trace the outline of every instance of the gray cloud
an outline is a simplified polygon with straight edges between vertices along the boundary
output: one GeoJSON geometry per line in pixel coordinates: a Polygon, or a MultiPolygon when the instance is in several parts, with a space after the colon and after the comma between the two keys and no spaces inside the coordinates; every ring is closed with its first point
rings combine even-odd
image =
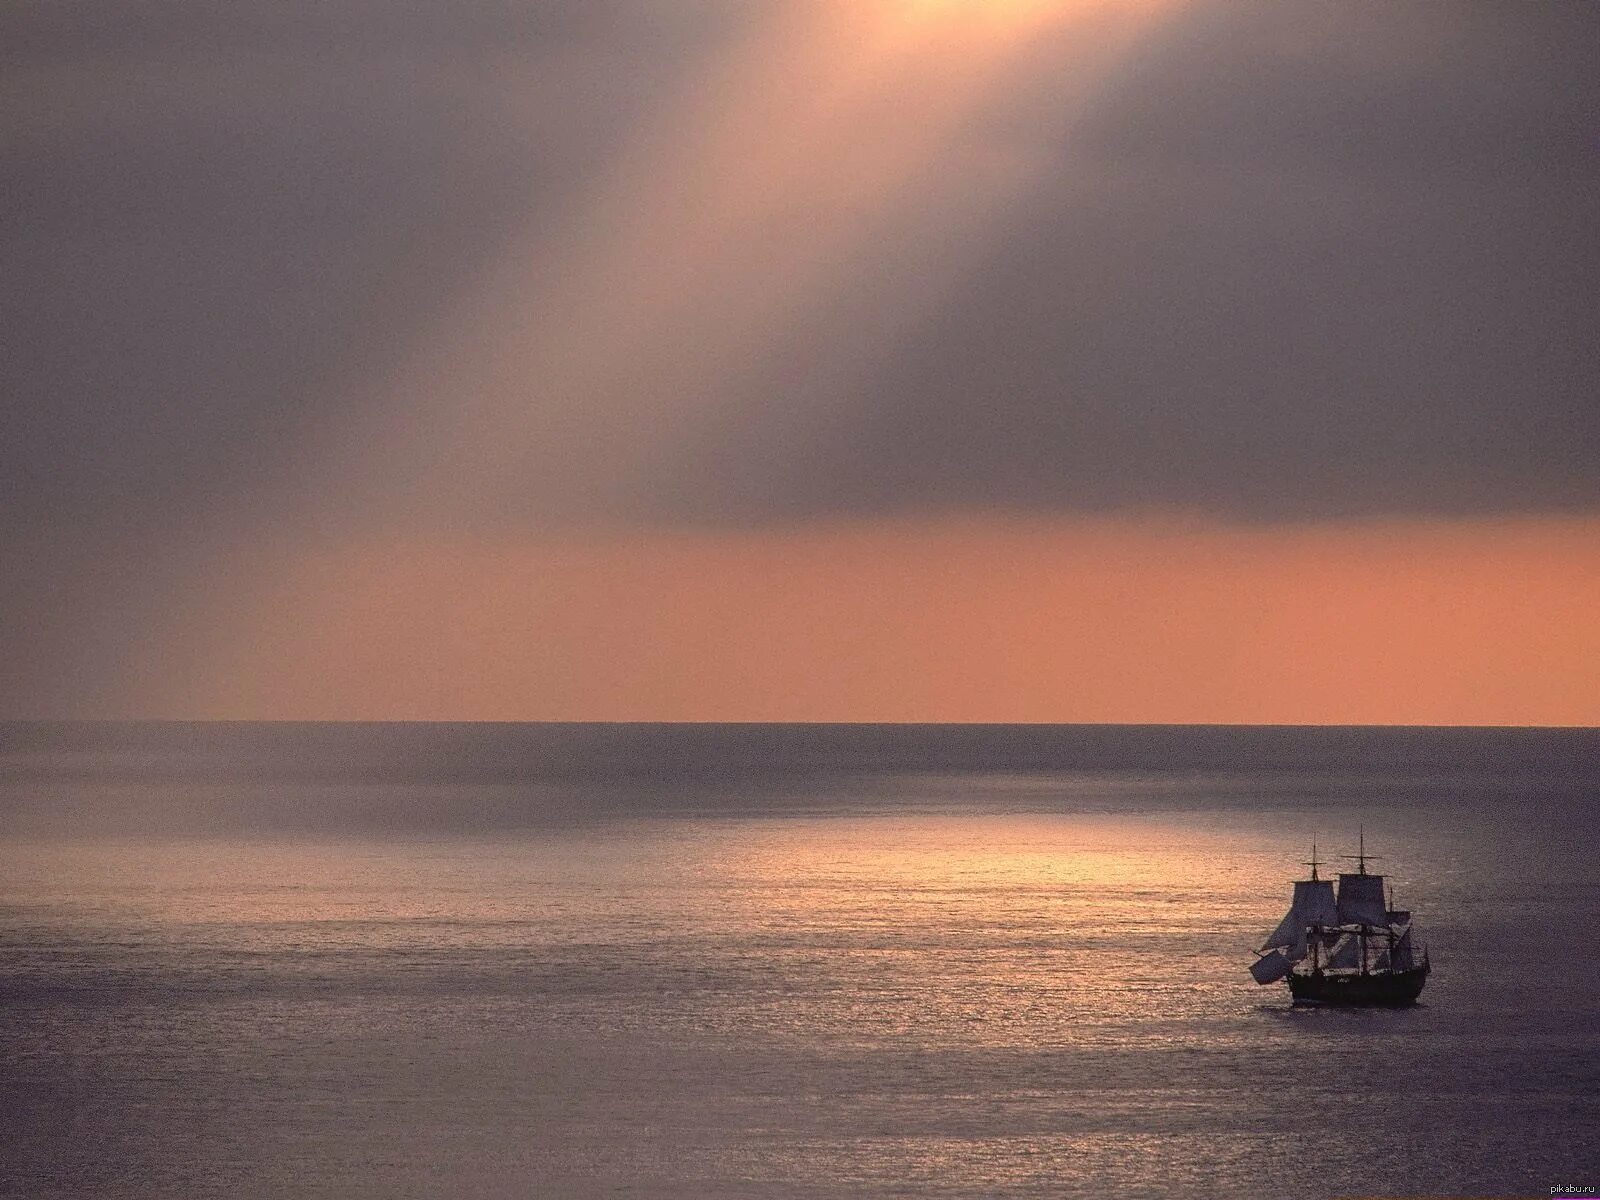
{"type": "Polygon", "coordinates": [[[479,4],[299,5],[252,16],[211,4],[105,6],[22,4],[0,16],[0,39],[11,61],[1,130],[9,180],[0,243],[6,281],[0,311],[7,342],[0,382],[8,399],[0,457],[1,521],[67,523],[147,515],[158,522],[188,505],[216,503],[282,469],[310,416],[351,378],[382,375],[529,215],[557,202],[604,157],[624,121],[670,79],[685,48],[617,30],[617,6],[479,4]],[[534,117],[507,109],[512,90],[526,95],[534,117]]]}
{"type": "MultiPolygon", "coordinates": [[[[1592,69],[1600,12],[1584,2],[1526,5],[1190,4],[1126,64],[1086,119],[1065,123],[1058,109],[1068,51],[1042,42],[964,149],[1028,161],[1037,186],[968,253],[961,277],[907,323],[862,321],[877,298],[918,291],[917,256],[884,258],[871,289],[792,329],[620,497],[581,501],[643,520],[727,522],[979,507],[1045,511],[1172,507],[1256,519],[1591,510],[1600,505],[1600,75],[1592,69]]],[[[388,376],[516,234],[581,195],[629,133],[741,32],[752,5],[641,0],[291,3],[255,10],[198,2],[117,5],[27,1],[0,12],[0,141],[8,182],[0,201],[0,564],[0,641],[12,648],[9,691],[44,709],[84,666],[136,653],[137,623],[243,527],[314,510],[300,465],[331,404],[377,404],[388,376]]],[[[561,499],[540,493],[530,474],[529,520],[561,499]]]]}
{"type": "MultiPolygon", "coordinates": [[[[1590,57],[1600,19],[1586,6],[1194,5],[1139,54],[1086,124],[1060,135],[1049,46],[981,133],[1041,161],[1040,186],[916,335],[864,346],[820,319],[773,372],[752,372],[737,403],[635,497],[641,507],[693,516],[978,504],[1094,508],[1167,504],[1264,516],[1589,507],[1600,497],[1600,356],[1595,352],[1600,184],[1600,91],[1590,57]]],[[[298,452],[306,421],[353,379],[381,378],[513,232],[591,175],[635,115],[733,24],[731,6],[527,4],[395,5],[348,1],[244,14],[212,4],[12,6],[2,32],[20,103],[8,105],[3,385],[9,400],[0,467],[8,523],[151,519],[270,485],[298,452]],[[493,83],[510,56],[533,95],[519,115],[493,83]]]]}
{"type": "Polygon", "coordinates": [[[691,511],[851,512],[982,506],[1039,510],[1171,507],[1259,519],[1592,510],[1600,499],[1600,78],[1590,69],[1600,13],[1584,7],[1289,5],[1196,6],[1141,55],[1086,123],[1054,143],[1027,140],[1048,123],[1049,83],[1033,82],[996,127],[1045,161],[1041,185],[953,296],[818,425],[733,422],[707,441],[698,469],[666,480],[662,493],[691,511]]]}
{"type": "Polygon", "coordinates": [[[6,699],[22,713],[63,711],[140,654],[143,633],[212,556],[242,537],[241,519],[272,527],[298,501],[299,465],[331,402],[365,393],[355,384],[384,377],[529,216],[560,206],[605,159],[631,118],[706,52],[709,5],[463,2],[396,4],[353,2],[248,8],[201,2],[116,5],[23,2],[0,11],[0,151],[6,164],[0,218],[0,632],[6,699]]]}

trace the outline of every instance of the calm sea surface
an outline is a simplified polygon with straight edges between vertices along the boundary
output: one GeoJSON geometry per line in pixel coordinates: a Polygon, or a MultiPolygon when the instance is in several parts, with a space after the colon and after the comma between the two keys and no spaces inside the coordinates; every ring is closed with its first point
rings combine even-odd
{"type": "Polygon", "coordinates": [[[0,725],[0,1195],[7,1197],[656,1197],[1548,1195],[1557,1184],[1600,1186],[1600,732],[976,727],[0,725]],[[1250,948],[1279,920],[1314,833],[1325,852],[1352,851],[1361,823],[1436,965],[1421,1006],[1408,1011],[1291,1011],[1280,985],[1258,989],[1246,973],[1250,948]]]}

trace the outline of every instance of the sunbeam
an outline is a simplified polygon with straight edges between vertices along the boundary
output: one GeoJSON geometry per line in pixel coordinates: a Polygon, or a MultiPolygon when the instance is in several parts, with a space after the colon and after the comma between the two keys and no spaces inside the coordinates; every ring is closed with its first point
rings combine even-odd
{"type": "Polygon", "coordinates": [[[791,397],[767,372],[797,326],[861,342],[863,360],[915,317],[959,271],[1029,180],[1030,160],[979,128],[1031,43],[1045,34],[1072,37],[1073,77],[1055,81],[1064,123],[1093,96],[1126,49],[1168,5],[1024,2],[980,5],[933,0],[893,0],[878,4],[824,3],[775,11],[618,154],[604,177],[562,221],[529,230],[416,351],[359,423],[323,440],[334,448],[327,470],[350,484],[348,508],[368,514],[422,509],[483,520],[486,513],[557,522],[569,510],[612,511],[675,467],[675,455],[736,396],[781,408],[791,397]]]}

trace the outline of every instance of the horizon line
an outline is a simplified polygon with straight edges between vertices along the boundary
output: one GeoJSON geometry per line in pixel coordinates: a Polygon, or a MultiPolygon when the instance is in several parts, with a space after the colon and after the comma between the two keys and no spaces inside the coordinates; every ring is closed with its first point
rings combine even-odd
{"type": "Polygon", "coordinates": [[[1341,730],[1480,731],[1555,731],[1600,732],[1600,724],[1492,724],[1375,722],[1280,722],[996,721],[887,720],[883,721],[769,720],[460,719],[440,718],[312,718],[118,717],[28,717],[0,716],[0,725],[341,725],[484,726],[501,727],[536,726],[618,728],[630,727],[681,728],[731,727],[758,728],[901,728],[1162,729],[1341,730]]]}

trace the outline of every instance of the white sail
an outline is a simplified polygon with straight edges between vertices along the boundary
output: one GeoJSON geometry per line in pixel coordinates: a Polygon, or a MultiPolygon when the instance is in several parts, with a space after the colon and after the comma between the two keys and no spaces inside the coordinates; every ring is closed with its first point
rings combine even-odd
{"type": "Polygon", "coordinates": [[[1295,881],[1293,907],[1300,915],[1305,925],[1335,925],[1340,923],[1332,880],[1316,880],[1295,881]]]}
{"type": "Polygon", "coordinates": [[[1291,907],[1279,924],[1263,943],[1261,950],[1284,948],[1292,961],[1298,961],[1307,955],[1306,932],[1308,925],[1335,925],[1339,923],[1336,901],[1331,881],[1307,880],[1295,882],[1291,907]]]}
{"type": "Polygon", "coordinates": [[[1285,949],[1293,961],[1297,961],[1306,955],[1306,932],[1305,923],[1296,909],[1291,908],[1279,924],[1262,944],[1261,950],[1285,949]]]}
{"type": "Polygon", "coordinates": [[[1303,923],[1298,923],[1295,928],[1296,935],[1292,941],[1281,948],[1290,961],[1297,962],[1305,958],[1308,952],[1308,946],[1305,927],[1303,923]]]}
{"type": "Polygon", "coordinates": [[[1340,873],[1337,903],[1339,924],[1360,924],[1380,926],[1387,924],[1387,908],[1383,875],[1340,873]]]}
{"type": "Polygon", "coordinates": [[[1291,962],[1281,951],[1275,950],[1258,958],[1249,968],[1251,974],[1258,984],[1265,985],[1284,978],[1291,970],[1291,962]]]}
{"type": "Polygon", "coordinates": [[[1327,969],[1351,969],[1360,968],[1361,958],[1359,942],[1356,936],[1347,934],[1340,936],[1330,951],[1324,964],[1327,969]]]}
{"type": "Polygon", "coordinates": [[[1406,932],[1396,942],[1392,956],[1391,963],[1392,969],[1396,971],[1408,971],[1414,968],[1414,959],[1411,929],[1407,928],[1406,932]]]}

